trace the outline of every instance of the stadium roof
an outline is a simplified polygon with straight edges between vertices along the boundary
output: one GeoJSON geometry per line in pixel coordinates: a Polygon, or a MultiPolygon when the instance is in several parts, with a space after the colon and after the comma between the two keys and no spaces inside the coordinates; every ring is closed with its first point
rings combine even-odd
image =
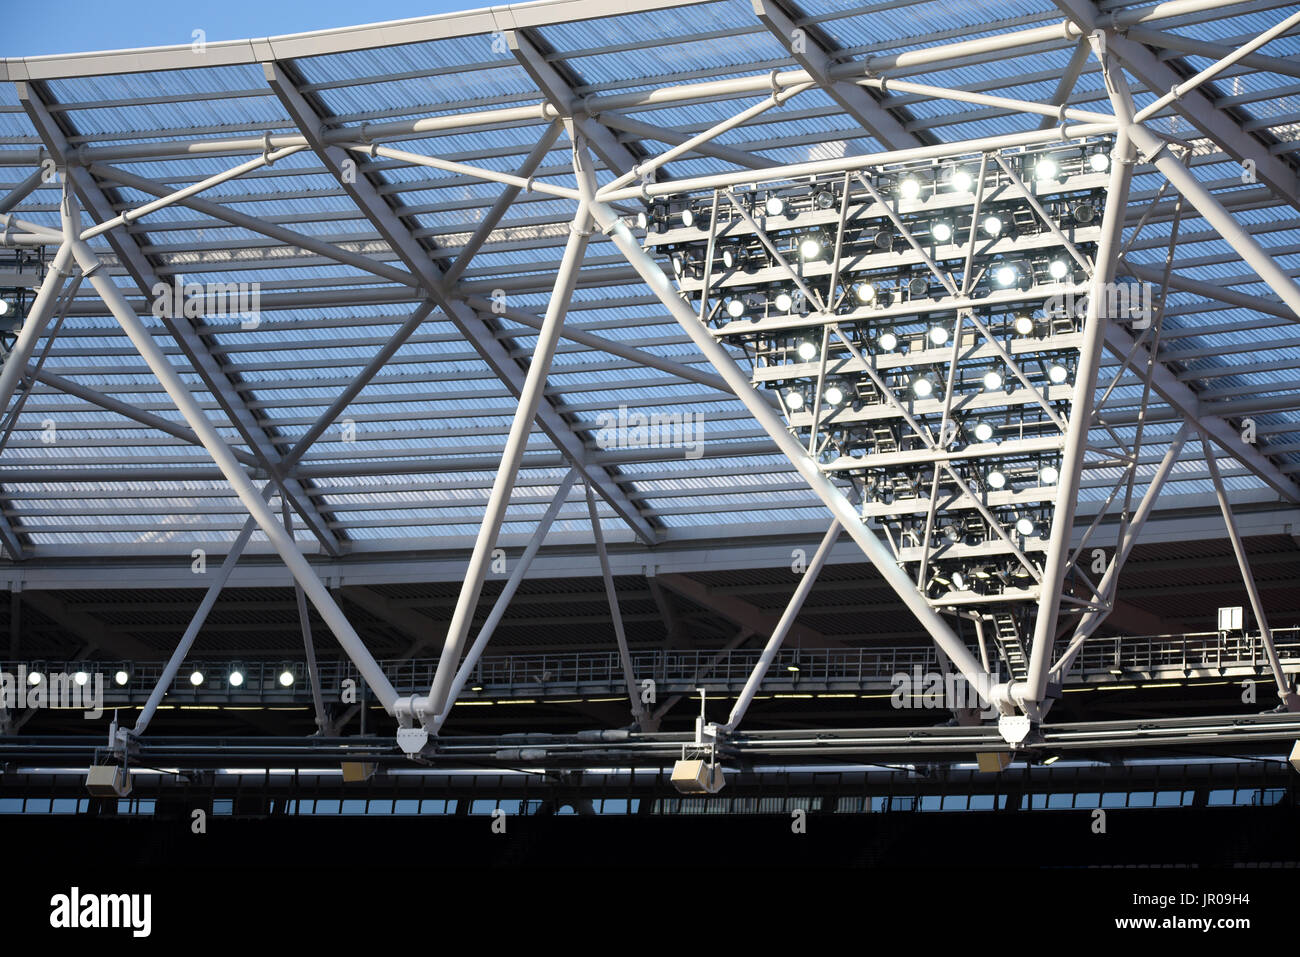
{"type": "MultiPolygon", "coordinates": [[[[373,154],[356,161],[361,196],[327,169],[321,155],[355,139],[563,187],[573,183],[566,118],[574,117],[601,163],[600,184],[766,97],[780,72],[802,69],[827,80],[663,166],[660,181],[1051,128],[1052,117],[852,84],[866,75],[1109,113],[1102,72],[1087,43],[1088,24],[1117,28],[1111,47],[1125,67],[1139,108],[1281,20],[1288,2],[879,2],[762,0],[579,2],[565,0],[266,39],[0,61],[0,193],[2,209],[30,224],[59,229],[60,184],[40,180],[42,160],[68,165],[88,221],[101,221],[265,155],[281,157],[90,241],[218,429],[256,476],[301,451],[286,480],[302,549],[329,556],[467,548],[477,531],[574,212],[569,200],[373,154]],[[151,289],[176,281],[259,284],[261,319],[179,319],[171,329],[149,315],[151,289]],[[412,252],[431,260],[453,312],[429,303],[410,269],[412,252]]],[[[500,541],[525,541],[573,463],[580,463],[598,494],[605,535],[614,543],[719,543],[824,530],[827,511],[603,234],[593,235],[500,541]],[[673,449],[598,447],[599,417],[624,407],[647,414],[702,413],[700,456],[673,449]]],[[[0,460],[4,537],[26,560],[183,554],[230,547],[248,514],[114,319],[86,283],[54,336],[37,346],[38,373],[0,460]]],[[[1180,218],[1160,343],[1161,389],[1146,414],[1139,492],[1185,417],[1215,435],[1230,496],[1240,505],[1293,505],[1300,496],[1300,345],[1294,314],[1149,164],[1133,176],[1125,263],[1132,274],[1160,281],[1175,218],[1180,218]],[[1253,419],[1257,443],[1232,440],[1253,419]]],[[[1289,276],[1299,271],[1300,37],[1286,34],[1160,110],[1148,125],[1189,143],[1191,169],[1289,276]]],[[[1178,516],[1215,505],[1200,443],[1189,441],[1158,507],[1178,516]]],[[[1133,443],[1144,384],[1131,372],[1114,388],[1112,425],[1092,435],[1097,450],[1133,443]]],[[[1086,524],[1120,472],[1100,451],[1084,471],[1080,523],[1086,524]]],[[[580,486],[555,522],[550,542],[592,541],[580,486]]],[[[1120,369],[1108,354],[1101,389],[1120,369]]],[[[249,551],[270,550],[257,531],[249,551]]]]}

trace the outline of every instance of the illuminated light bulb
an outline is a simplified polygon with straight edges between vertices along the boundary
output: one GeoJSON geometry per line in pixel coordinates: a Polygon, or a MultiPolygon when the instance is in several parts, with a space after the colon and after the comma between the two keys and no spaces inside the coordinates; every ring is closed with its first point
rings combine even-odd
{"type": "Polygon", "coordinates": [[[825,402],[832,406],[837,406],[843,402],[844,398],[844,393],[839,387],[832,385],[825,390],[824,397],[825,402]]]}
{"type": "Polygon", "coordinates": [[[915,395],[920,398],[926,398],[932,395],[934,390],[932,381],[926,377],[922,376],[915,379],[912,383],[912,389],[915,395]]]}
{"type": "Polygon", "coordinates": [[[958,590],[965,590],[968,584],[962,572],[958,571],[954,571],[951,576],[951,582],[953,587],[958,590]]]}
{"type": "Polygon", "coordinates": [[[28,676],[28,683],[34,686],[39,684],[43,679],[42,673],[38,671],[31,671],[28,676]]]}
{"type": "Polygon", "coordinates": [[[1108,170],[1110,163],[1109,157],[1103,152],[1094,152],[1089,155],[1089,166],[1092,171],[1100,173],[1108,170]]]}
{"type": "Polygon", "coordinates": [[[803,237],[799,243],[799,251],[802,258],[806,260],[815,258],[821,255],[823,250],[823,243],[821,238],[815,234],[810,234],[803,237]]]}
{"type": "Polygon", "coordinates": [[[234,687],[239,687],[243,685],[244,681],[244,676],[242,672],[238,670],[234,670],[229,675],[228,680],[230,685],[234,687]]]}
{"type": "Polygon", "coordinates": [[[1039,476],[1041,482],[1046,485],[1054,485],[1058,481],[1059,473],[1055,467],[1048,465],[1040,469],[1039,476]]]}
{"type": "Polygon", "coordinates": [[[1029,536],[1035,531],[1035,527],[1033,521],[1026,517],[1022,517],[1017,520],[1015,527],[1017,532],[1023,536],[1029,536]]]}
{"type": "Polygon", "coordinates": [[[684,227],[691,228],[695,223],[695,212],[688,208],[681,211],[681,220],[684,227]]]}
{"type": "Polygon", "coordinates": [[[1048,379],[1054,384],[1061,384],[1066,381],[1068,374],[1067,370],[1062,364],[1053,364],[1048,371],[1048,379]]]}
{"type": "Polygon", "coordinates": [[[855,294],[859,302],[863,304],[869,304],[875,301],[876,297],[876,291],[874,285],[868,282],[858,283],[855,289],[855,294]]]}
{"type": "Polygon", "coordinates": [[[1065,278],[1069,270],[1067,263],[1063,260],[1057,259],[1050,262],[1048,268],[1049,274],[1051,278],[1058,281],[1065,278]]]}
{"type": "Polygon", "coordinates": [[[955,170],[951,176],[950,183],[953,189],[958,192],[970,192],[973,186],[973,178],[970,173],[964,170],[955,170]]]}
{"type": "Polygon", "coordinates": [[[1002,287],[1009,287],[1015,284],[1018,277],[1018,273],[1014,266],[1008,265],[1003,265],[996,268],[994,275],[994,279],[996,284],[1002,287]]]}
{"type": "Polygon", "coordinates": [[[797,410],[802,409],[805,403],[804,396],[800,393],[796,391],[792,391],[786,395],[786,403],[788,408],[792,410],[797,410]]]}
{"type": "Polygon", "coordinates": [[[945,327],[936,325],[930,328],[928,335],[929,340],[933,345],[942,346],[948,341],[949,335],[948,331],[945,327]]]}
{"type": "Polygon", "coordinates": [[[891,351],[897,347],[898,343],[896,335],[891,332],[884,332],[877,341],[879,348],[883,351],[891,351]]]}
{"type": "Polygon", "coordinates": [[[993,438],[994,430],[992,426],[986,422],[979,422],[974,429],[974,435],[978,442],[988,442],[993,438]]]}
{"type": "Polygon", "coordinates": [[[990,488],[997,489],[1001,489],[1005,487],[1007,483],[1007,479],[1004,473],[998,470],[991,470],[987,476],[987,483],[990,488]]]}
{"type": "Polygon", "coordinates": [[[921,184],[915,177],[906,177],[899,185],[899,192],[901,197],[906,200],[915,200],[920,196],[921,190],[921,184]]]}
{"type": "Polygon", "coordinates": [[[788,312],[792,309],[794,300],[792,296],[786,292],[781,292],[776,295],[774,302],[776,309],[783,312],[788,312]]]}
{"type": "Polygon", "coordinates": [[[1034,168],[1035,178],[1040,181],[1045,181],[1054,179],[1058,176],[1059,169],[1056,162],[1047,156],[1038,160],[1034,168]]]}
{"type": "Polygon", "coordinates": [[[727,247],[722,250],[721,259],[725,268],[730,269],[735,267],[737,260],[737,254],[734,247],[727,247]]]}
{"type": "Polygon", "coordinates": [[[932,226],[931,233],[932,237],[937,241],[942,242],[947,242],[952,238],[953,232],[953,228],[951,224],[947,222],[941,221],[936,223],[932,226]]]}
{"type": "Polygon", "coordinates": [[[785,201],[779,197],[771,196],[766,200],[765,209],[768,216],[773,217],[779,216],[785,213],[786,209],[785,201]]]}
{"type": "Polygon", "coordinates": [[[746,310],[744,302],[738,298],[733,298],[728,301],[725,308],[728,315],[732,318],[739,318],[743,316],[746,310]]]}
{"type": "Polygon", "coordinates": [[[117,685],[122,686],[126,685],[129,681],[129,674],[123,670],[118,670],[114,676],[114,680],[117,685]]]}
{"type": "Polygon", "coordinates": [[[983,220],[982,225],[983,230],[989,237],[996,237],[1001,234],[1003,227],[1002,219],[995,215],[990,215],[983,220]]]}
{"type": "Polygon", "coordinates": [[[84,686],[89,680],[89,675],[83,671],[79,671],[75,673],[74,678],[75,683],[80,686],[84,686]]]}
{"type": "Polygon", "coordinates": [[[196,670],[191,673],[189,678],[191,685],[196,687],[202,684],[204,680],[204,676],[200,671],[196,670]]]}
{"type": "Polygon", "coordinates": [[[1032,334],[1035,330],[1035,322],[1031,316],[1021,315],[1016,317],[1014,325],[1015,331],[1022,336],[1027,336],[1032,334]]]}
{"type": "Polygon", "coordinates": [[[805,340],[798,345],[797,350],[797,355],[805,361],[809,361],[815,358],[818,354],[818,347],[811,341],[805,340]]]}
{"type": "Polygon", "coordinates": [[[283,687],[288,687],[292,685],[295,679],[293,672],[287,669],[280,673],[279,678],[279,684],[283,687]]]}
{"type": "Polygon", "coordinates": [[[992,370],[983,375],[983,385],[986,390],[991,392],[1000,389],[1003,385],[1004,380],[1001,374],[997,370],[992,370]]]}

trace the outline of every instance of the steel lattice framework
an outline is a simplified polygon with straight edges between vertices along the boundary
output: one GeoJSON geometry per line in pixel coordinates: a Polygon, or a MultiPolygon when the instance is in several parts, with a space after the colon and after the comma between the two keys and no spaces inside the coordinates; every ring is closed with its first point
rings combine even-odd
{"type": "MultiPolygon", "coordinates": [[[[1,164],[13,172],[0,200],[5,280],[30,300],[0,372],[0,528],[9,587],[70,587],[121,561],[159,587],[188,584],[208,553],[225,556],[127,741],[143,734],[225,584],[243,575],[292,575],[313,680],[310,603],[415,754],[432,745],[543,542],[596,551],[632,717],[642,734],[658,727],[639,697],[613,571],[702,540],[731,551],[740,568],[750,547],[819,528],[825,535],[716,741],[734,733],[840,535],[851,538],[960,673],[1002,714],[1007,740],[1020,743],[1041,721],[1080,648],[1115,608],[1119,572],[1152,515],[1222,515],[1283,708],[1300,710],[1254,581],[1233,508],[1265,506],[1286,517],[1300,501],[1300,342],[1289,330],[1299,316],[1296,15],[1282,2],[1021,0],[1009,3],[634,0],[621,4],[549,2],[264,40],[0,61],[1,164]],[[462,584],[427,694],[400,695],[328,588],[366,559],[408,562],[432,551],[462,584]],[[512,558],[505,588],[484,625],[471,635],[484,581],[504,549],[512,558]],[[628,434],[627,421],[682,422],[697,426],[686,449],[628,434]],[[1139,324],[1113,308],[1117,289],[1146,289],[1154,306],[1139,324]],[[978,647],[953,630],[959,614],[977,622],[978,647]],[[998,415],[996,439],[975,431],[998,415]],[[1053,312],[1053,297],[1085,305],[1053,312]]],[[[313,679],[318,730],[335,731],[313,679]]]]}

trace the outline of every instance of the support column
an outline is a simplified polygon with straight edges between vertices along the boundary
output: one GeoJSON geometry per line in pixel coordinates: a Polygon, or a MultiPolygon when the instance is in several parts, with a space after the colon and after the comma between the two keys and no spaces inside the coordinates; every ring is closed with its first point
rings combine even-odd
{"type": "MultiPolygon", "coordinates": [[[[559,338],[559,334],[590,235],[591,218],[588,206],[582,203],[570,226],[570,233],[551,297],[521,392],[519,401],[469,564],[428,698],[428,707],[424,713],[429,720],[446,710],[448,695],[481,590],[483,581],[509,501],[525,446],[542,398],[546,380],[559,338]]],[[[591,176],[590,170],[579,169],[579,179],[591,176]]]]}
{"type": "Polygon", "coordinates": [[[833,521],[804,573],[777,626],[770,637],[757,663],[732,709],[722,730],[730,732],[736,729],[746,712],[813,586],[843,528],[838,521],[833,521]]]}

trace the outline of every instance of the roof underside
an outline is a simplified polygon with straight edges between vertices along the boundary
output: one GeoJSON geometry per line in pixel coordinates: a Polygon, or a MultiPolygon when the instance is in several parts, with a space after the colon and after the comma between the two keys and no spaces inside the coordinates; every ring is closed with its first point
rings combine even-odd
{"type": "MultiPolygon", "coordinates": [[[[523,54],[497,31],[510,28],[568,84],[574,99],[769,73],[794,66],[791,53],[748,0],[679,4],[544,3],[302,37],[178,49],[3,61],[0,100],[0,197],[37,168],[40,148],[64,149],[38,132],[33,111],[46,110],[69,148],[79,149],[113,214],[145,203],[154,194],[123,185],[117,171],[179,189],[262,153],[246,145],[217,155],[141,147],[175,141],[305,133],[277,95],[264,64],[274,61],[330,129],[535,105],[545,101],[523,54]]],[[[228,441],[246,456],[285,455],[421,304],[411,287],[185,206],[171,206],[91,243],[140,312],[148,314],[140,280],[261,283],[261,321],[250,329],[238,319],[193,319],[206,373],[168,336],[158,340],[228,441]]],[[[454,317],[434,309],[300,459],[301,511],[319,517],[294,529],[305,550],[345,551],[462,548],[477,529],[517,399],[454,317]]],[[[611,500],[642,519],[659,539],[726,537],[824,522],[825,510],[732,395],[566,339],[557,353],[545,400],[607,480],[600,507],[608,538],[630,542],[634,528],[611,500]],[[704,413],[700,457],[675,449],[598,449],[592,434],[598,415],[624,406],[648,414],[704,413]]],[[[202,447],[38,381],[0,459],[0,506],[32,556],[223,550],[248,517],[202,447]]],[[[1260,453],[1288,477],[1300,470],[1300,339],[1288,318],[1174,289],[1166,304],[1160,356],[1211,416],[1255,419],[1260,453]]],[[[836,61],[865,60],[988,35],[1062,24],[1062,10],[1049,0],[783,3],[781,9],[836,61]]],[[[400,255],[310,149],[205,191],[203,199],[403,271],[400,255]]],[[[566,200],[526,192],[511,205],[460,275],[453,297],[489,299],[501,289],[511,309],[544,312],[574,207],[566,200]]],[[[364,157],[357,168],[442,272],[451,268],[504,187],[429,168],[364,157]]],[[[566,325],[708,372],[705,362],[603,235],[594,235],[566,325]]],[[[167,395],[87,284],[49,346],[43,369],[117,401],[183,425],[167,395]]],[[[1259,51],[1290,73],[1232,66],[1203,89],[1219,113],[1295,178],[1300,124],[1300,36],[1282,36],[1259,51]]],[[[826,92],[813,88],[716,140],[763,166],[888,149],[826,92]]],[[[1243,180],[1242,168],[1179,112],[1179,102],[1151,122],[1195,144],[1194,171],[1291,276],[1300,270],[1300,214],[1291,198],[1243,180]]],[[[1060,37],[996,55],[956,56],[889,74],[922,83],[1052,103],[1079,41],[1060,37]]],[[[607,135],[598,181],[612,180],[611,161],[638,161],[749,107],[764,92],[681,100],[595,115],[607,135]]],[[[401,136],[389,146],[510,173],[522,167],[551,124],[536,117],[401,136]]],[[[1038,129],[1041,117],[892,93],[879,101],[918,145],[1038,129]]],[[[1184,206],[1173,267],[1175,275],[1278,301],[1202,218],[1184,206]]],[[[1245,2],[1160,20],[1149,26],[1174,36],[1232,48],[1273,26],[1289,2],[1245,2]]],[[[503,528],[503,541],[528,535],[570,466],[550,435],[535,429],[503,528]]],[[[479,306],[472,317],[522,370],[533,350],[535,329],[479,306]]],[[[1163,268],[1175,208],[1158,204],[1128,254],[1129,263],[1163,268]]],[[[1212,491],[1199,443],[1189,443],[1164,495],[1185,506],[1212,491]]],[[[1179,425],[1179,414],[1155,399],[1145,429],[1138,495],[1179,425]]],[[[1068,96],[1071,106],[1110,112],[1098,62],[1090,56],[1068,96]]],[[[43,184],[11,211],[28,221],[58,228],[59,188],[43,184]]],[[[1241,500],[1279,499],[1247,464],[1223,458],[1225,482],[1241,500]]],[[[536,170],[537,181],[571,185],[569,136],[562,131],[536,170]]],[[[1145,165],[1134,175],[1128,239],[1165,181],[1145,165]]],[[[668,179],[735,170],[729,159],[688,153],[664,166],[668,179]]],[[[1176,76],[1191,76],[1214,58],[1149,46],[1151,56],[1176,76]]],[[[553,527],[557,536],[590,537],[580,486],[553,527]]],[[[1094,463],[1084,472],[1082,500],[1103,500],[1120,471],[1094,463]]],[[[1144,389],[1130,373],[1107,406],[1136,408],[1144,389]]],[[[1134,441],[1135,422],[1093,435],[1099,449],[1134,441]]],[[[1137,74],[1129,76],[1139,106],[1155,99],[1137,74]]],[[[1151,5],[1098,2],[1099,15],[1151,5]]],[[[1102,384],[1118,371],[1110,355],[1102,384]]]]}

